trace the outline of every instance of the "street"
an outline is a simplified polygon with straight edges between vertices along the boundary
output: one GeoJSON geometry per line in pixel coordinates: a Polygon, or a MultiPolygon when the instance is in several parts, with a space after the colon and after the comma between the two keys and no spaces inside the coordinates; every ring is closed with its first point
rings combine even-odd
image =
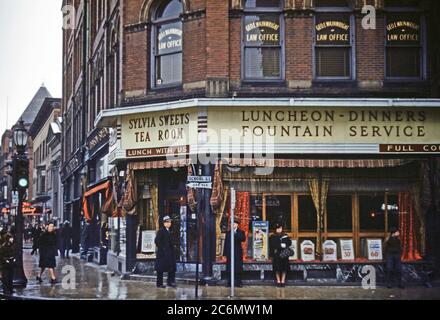
{"type": "MultiPolygon", "coordinates": [[[[178,283],[178,288],[157,289],[154,282],[120,280],[120,276],[108,272],[102,267],[80,260],[76,257],[62,260],[57,257],[57,275],[60,283],[51,286],[47,277],[43,277],[43,282],[40,286],[36,281],[36,276],[38,272],[38,256],[30,256],[30,249],[24,249],[24,266],[26,275],[28,279],[28,285],[26,289],[17,289],[14,297],[19,299],[64,300],[191,300],[195,300],[195,293],[194,286],[178,283]],[[73,266],[76,273],[76,289],[66,288],[62,283],[62,269],[66,266],[73,266]]],[[[314,286],[277,288],[270,286],[247,286],[236,289],[236,300],[271,300],[282,299],[305,300],[362,300],[366,299],[373,300],[417,300],[440,299],[440,287],[427,288],[420,286],[403,289],[389,289],[380,287],[375,290],[365,290],[359,287],[320,287],[314,286]]],[[[214,286],[212,287],[201,287],[199,293],[199,300],[224,300],[229,299],[230,290],[223,286],[214,286]]]]}

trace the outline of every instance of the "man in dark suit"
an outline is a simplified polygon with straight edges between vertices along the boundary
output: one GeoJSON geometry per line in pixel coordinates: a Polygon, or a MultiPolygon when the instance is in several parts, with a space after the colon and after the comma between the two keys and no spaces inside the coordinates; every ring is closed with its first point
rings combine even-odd
{"type": "Polygon", "coordinates": [[[172,219],[168,216],[165,216],[162,220],[163,226],[157,233],[155,243],[157,247],[157,252],[155,265],[155,269],[157,273],[157,288],[166,288],[163,284],[163,277],[164,271],[168,273],[167,281],[167,285],[174,288],[176,287],[175,279],[176,267],[176,260],[174,250],[174,245],[172,241],[171,230],[172,219]]]}
{"type": "MultiPolygon", "coordinates": [[[[234,221],[234,273],[235,283],[237,287],[242,287],[241,274],[243,270],[243,257],[242,242],[246,242],[246,237],[244,231],[239,229],[239,222],[236,218],[234,221]]],[[[227,272],[229,276],[228,282],[228,286],[231,286],[231,256],[232,258],[231,251],[231,231],[228,231],[226,235],[225,242],[224,251],[227,258],[227,272]]]]}

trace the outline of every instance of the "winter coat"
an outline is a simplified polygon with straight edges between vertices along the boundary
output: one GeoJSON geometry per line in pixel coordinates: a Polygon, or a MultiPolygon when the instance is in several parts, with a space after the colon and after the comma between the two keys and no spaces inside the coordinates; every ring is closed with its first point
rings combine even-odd
{"type": "Polygon", "coordinates": [[[401,240],[397,237],[390,237],[385,243],[385,251],[384,249],[385,255],[392,254],[397,254],[401,255],[402,249],[401,240]]]}
{"type": "Polygon", "coordinates": [[[273,271],[276,272],[287,272],[289,268],[289,258],[280,258],[280,254],[282,250],[291,246],[292,242],[288,236],[284,234],[273,234],[270,238],[269,242],[270,254],[271,259],[272,257],[273,271]],[[282,249],[281,245],[284,243],[286,247],[282,249]]]}
{"type": "Polygon", "coordinates": [[[16,247],[14,243],[10,243],[9,241],[9,237],[5,236],[3,236],[0,241],[0,267],[2,268],[6,268],[9,266],[14,266],[11,264],[6,263],[12,259],[10,258],[15,258],[16,254],[16,247]]]}
{"type": "Polygon", "coordinates": [[[166,229],[165,227],[162,227],[157,233],[155,241],[157,248],[156,254],[155,269],[158,272],[176,272],[176,259],[174,249],[175,247],[173,243],[171,235],[171,231],[166,229]]]}
{"type": "MultiPolygon", "coordinates": [[[[234,235],[234,265],[235,273],[239,273],[243,271],[243,254],[242,243],[246,241],[245,232],[239,229],[238,228],[234,235]]],[[[231,231],[227,231],[226,235],[224,247],[224,254],[227,258],[227,271],[230,272],[231,268],[231,257],[232,259],[231,250],[231,231]]]]}
{"type": "Polygon", "coordinates": [[[40,268],[56,268],[56,258],[58,249],[57,244],[57,236],[55,231],[50,233],[46,231],[41,236],[39,242],[39,246],[40,262],[39,264],[40,268]]]}

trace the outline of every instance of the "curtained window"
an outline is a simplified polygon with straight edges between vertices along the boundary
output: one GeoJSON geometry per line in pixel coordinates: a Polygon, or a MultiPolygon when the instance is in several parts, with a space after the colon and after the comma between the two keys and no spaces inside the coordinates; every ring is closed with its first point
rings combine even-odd
{"type": "Polygon", "coordinates": [[[359,204],[360,226],[360,230],[362,231],[385,232],[385,212],[384,207],[385,201],[384,194],[379,194],[377,195],[363,195],[359,196],[359,204]]]}
{"type": "Polygon", "coordinates": [[[284,45],[283,34],[283,23],[281,11],[281,1],[257,0],[253,1],[246,1],[245,8],[246,13],[244,18],[243,33],[243,52],[242,56],[243,74],[244,79],[249,80],[275,80],[283,78],[282,66],[283,64],[283,49],[284,45]]]}
{"type": "Polygon", "coordinates": [[[330,232],[352,232],[353,228],[352,209],[352,195],[330,195],[327,199],[327,210],[326,208],[327,216],[327,230],[330,232]]]}
{"type": "Polygon", "coordinates": [[[182,81],[182,62],[183,32],[181,17],[180,17],[183,12],[183,8],[181,0],[170,0],[160,2],[154,13],[153,18],[152,38],[153,40],[152,47],[153,57],[152,62],[154,73],[152,77],[152,87],[157,87],[169,85],[179,85],[182,81]]]}

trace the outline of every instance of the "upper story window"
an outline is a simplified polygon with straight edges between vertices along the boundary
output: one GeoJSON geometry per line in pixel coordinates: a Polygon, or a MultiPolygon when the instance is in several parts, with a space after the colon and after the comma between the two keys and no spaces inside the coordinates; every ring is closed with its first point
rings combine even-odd
{"type": "Polygon", "coordinates": [[[182,67],[183,29],[181,18],[183,11],[183,6],[181,0],[169,0],[165,1],[161,1],[154,12],[152,22],[153,22],[152,37],[153,41],[152,46],[153,57],[152,62],[152,70],[154,70],[152,77],[152,87],[157,87],[169,85],[179,85],[182,81],[182,67]]]}
{"type": "Polygon", "coordinates": [[[418,11],[418,1],[410,0],[400,0],[402,1],[385,0],[386,16],[386,77],[393,79],[420,79],[423,75],[423,36],[422,19],[418,11]]]}
{"type": "Polygon", "coordinates": [[[245,3],[245,13],[243,25],[243,55],[242,53],[243,77],[246,80],[279,80],[283,78],[284,52],[284,29],[281,11],[282,11],[282,1],[258,0],[247,0],[245,3]]]}
{"type": "Polygon", "coordinates": [[[334,0],[323,0],[321,1],[316,1],[315,4],[317,11],[315,19],[315,37],[314,41],[315,55],[315,79],[352,79],[353,71],[352,65],[353,45],[351,14],[348,1],[334,0]]]}

